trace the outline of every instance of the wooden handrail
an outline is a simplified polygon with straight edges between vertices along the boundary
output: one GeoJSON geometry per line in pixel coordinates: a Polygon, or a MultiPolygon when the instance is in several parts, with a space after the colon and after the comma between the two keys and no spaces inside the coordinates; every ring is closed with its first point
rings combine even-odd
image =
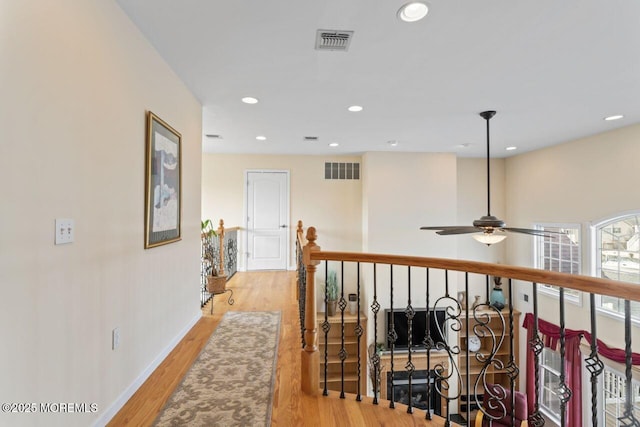
{"type": "Polygon", "coordinates": [[[589,276],[570,274],[531,268],[462,260],[396,255],[325,251],[315,251],[310,253],[310,259],[314,261],[343,261],[411,266],[475,273],[531,282],[559,286],[585,292],[622,298],[636,301],[640,301],[640,286],[636,284],[589,276]]]}

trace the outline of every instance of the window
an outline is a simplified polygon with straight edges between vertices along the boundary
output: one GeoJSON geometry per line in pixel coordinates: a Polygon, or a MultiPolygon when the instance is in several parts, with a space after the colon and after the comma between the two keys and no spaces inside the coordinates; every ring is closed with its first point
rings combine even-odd
{"type": "MultiPolygon", "coordinates": [[[[624,415],[626,400],[626,382],[623,375],[606,366],[603,375],[603,423],[605,427],[618,427],[624,425],[620,423],[619,418],[624,415]]],[[[636,381],[632,381],[633,391],[632,390],[633,404],[633,411],[635,416],[640,419],[640,386],[636,381]]]]}
{"type": "MultiPolygon", "coordinates": [[[[572,274],[581,274],[580,237],[580,230],[579,225],[562,226],[537,224],[535,228],[540,230],[553,232],[545,236],[537,236],[535,246],[535,264],[536,268],[553,271],[572,274]]],[[[581,303],[581,292],[570,289],[565,289],[565,296],[567,300],[576,303],[581,303]]],[[[545,293],[557,296],[559,293],[558,287],[544,284],[540,284],[540,290],[545,293]]]]}
{"type": "MultiPolygon", "coordinates": [[[[595,239],[596,243],[595,254],[595,276],[640,284],[640,214],[632,214],[604,221],[595,226],[595,239]]],[[[601,310],[618,315],[624,315],[624,300],[620,298],[607,296],[599,296],[599,306],[601,310]]],[[[636,320],[640,320],[640,302],[631,301],[631,314],[636,320]]]]}
{"type": "Polygon", "coordinates": [[[540,371],[540,406],[543,413],[558,425],[560,424],[560,400],[557,393],[560,382],[561,359],[559,353],[545,346],[541,354],[540,371]]]}

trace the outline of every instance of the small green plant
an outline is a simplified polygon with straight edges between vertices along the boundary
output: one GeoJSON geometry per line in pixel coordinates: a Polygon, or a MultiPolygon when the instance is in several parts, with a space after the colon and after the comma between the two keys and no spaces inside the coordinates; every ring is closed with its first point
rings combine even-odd
{"type": "Polygon", "coordinates": [[[211,219],[201,220],[201,232],[203,237],[215,237],[218,235],[217,234],[213,226],[211,219]]]}
{"type": "Polygon", "coordinates": [[[326,281],[326,292],[328,301],[334,301],[338,299],[339,287],[338,289],[337,273],[331,269],[328,274],[326,281]]]}

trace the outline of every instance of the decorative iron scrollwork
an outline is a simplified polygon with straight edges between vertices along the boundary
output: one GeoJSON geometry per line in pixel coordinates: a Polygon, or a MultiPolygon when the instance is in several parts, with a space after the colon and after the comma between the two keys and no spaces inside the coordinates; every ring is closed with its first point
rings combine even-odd
{"type": "MultiPolygon", "coordinates": [[[[475,359],[483,365],[474,385],[474,399],[477,406],[484,414],[488,420],[497,420],[507,416],[507,409],[504,403],[506,396],[505,389],[499,385],[490,386],[487,376],[491,370],[504,370],[505,366],[503,361],[495,356],[505,340],[505,320],[501,311],[488,304],[480,304],[473,309],[473,317],[475,321],[473,328],[474,334],[484,341],[484,348],[475,353],[475,359]],[[498,319],[500,323],[498,336],[491,326],[491,319],[498,319]],[[484,406],[478,397],[484,389],[484,406]],[[493,414],[489,413],[487,409],[491,409],[493,414]],[[491,312],[497,315],[492,317],[491,312]]],[[[512,378],[518,377],[518,369],[515,363],[509,363],[507,374],[512,378]]]]}

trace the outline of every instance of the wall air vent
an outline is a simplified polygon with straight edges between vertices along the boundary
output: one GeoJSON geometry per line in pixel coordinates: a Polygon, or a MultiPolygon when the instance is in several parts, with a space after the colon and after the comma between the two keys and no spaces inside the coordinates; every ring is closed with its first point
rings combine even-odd
{"type": "Polygon", "coordinates": [[[325,180],[360,180],[360,163],[347,163],[329,162],[325,162],[325,180]]]}
{"type": "Polygon", "coordinates": [[[206,134],[205,136],[210,139],[215,139],[220,140],[224,138],[221,135],[217,134],[206,134]]]}
{"type": "Polygon", "coordinates": [[[319,137],[315,136],[304,136],[303,139],[303,141],[308,142],[315,142],[319,141],[319,137]]]}
{"type": "Polygon", "coordinates": [[[318,50],[341,51],[347,52],[354,32],[350,31],[322,30],[317,30],[315,49],[318,50]]]}

